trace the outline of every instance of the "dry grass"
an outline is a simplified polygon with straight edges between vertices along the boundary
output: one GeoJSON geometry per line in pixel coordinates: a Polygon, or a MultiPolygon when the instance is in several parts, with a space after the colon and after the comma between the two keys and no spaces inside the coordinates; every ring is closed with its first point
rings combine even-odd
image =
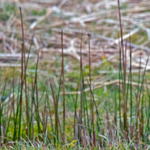
{"type": "MultiPolygon", "coordinates": [[[[32,38],[33,31],[35,28],[35,35],[33,39],[33,45],[31,51],[32,55],[36,54],[39,49],[40,51],[40,57],[44,59],[49,59],[51,55],[56,56],[55,53],[61,53],[61,29],[63,29],[64,35],[64,54],[71,56],[75,59],[80,60],[80,35],[83,34],[83,65],[88,65],[88,38],[87,33],[92,33],[91,42],[91,59],[92,67],[100,66],[103,62],[103,58],[115,63],[118,62],[118,48],[120,32],[119,26],[117,4],[114,0],[109,1],[103,0],[99,2],[95,0],[81,0],[70,1],[68,0],[36,1],[32,0],[28,1],[15,1],[11,0],[9,1],[1,1],[0,4],[2,12],[0,26],[0,38],[1,42],[0,44],[1,52],[0,59],[1,61],[0,66],[6,66],[13,65],[7,63],[13,60],[13,64],[19,64],[17,63],[21,48],[21,24],[19,16],[19,6],[21,6],[23,10],[23,15],[25,34],[25,44],[26,52],[29,48],[32,38]]],[[[150,35],[149,24],[150,8],[148,4],[148,0],[139,1],[137,0],[126,0],[125,2],[121,1],[121,8],[123,32],[124,46],[127,45],[127,65],[129,62],[129,54],[128,50],[131,44],[133,53],[133,68],[137,68],[139,64],[139,58],[138,60],[139,53],[142,53],[142,66],[144,68],[150,49],[150,40],[149,42],[150,35]]],[[[150,67],[148,63],[147,70],[150,67]]]]}

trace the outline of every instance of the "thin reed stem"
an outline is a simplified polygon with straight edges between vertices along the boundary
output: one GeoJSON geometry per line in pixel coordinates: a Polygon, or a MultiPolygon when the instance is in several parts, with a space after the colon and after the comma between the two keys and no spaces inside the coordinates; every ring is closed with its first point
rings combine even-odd
{"type": "Polygon", "coordinates": [[[90,100],[91,104],[91,109],[92,123],[93,137],[93,145],[95,148],[96,144],[95,130],[94,125],[94,113],[93,100],[92,94],[91,81],[91,60],[90,56],[91,56],[90,48],[90,44],[91,34],[88,34],[89,40],[88,44],[89,42],[89,80],[90,94],[90,98],[91,102],[90,100]]]}
{"type": "Polygon", "coordinates": [[[61,31],[61,42],[62,56],[62,81],[63,95],[63,137],[64,135],[63,139],[63,143],[65,146],[65,84],[64,71],[64,58],[63,45],[63,31],[61,31]]]}

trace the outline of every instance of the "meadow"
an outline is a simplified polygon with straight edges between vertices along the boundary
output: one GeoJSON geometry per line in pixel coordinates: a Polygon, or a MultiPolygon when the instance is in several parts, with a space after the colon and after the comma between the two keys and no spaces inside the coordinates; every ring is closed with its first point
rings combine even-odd
{"type": "Polygon", "coordinates": [[[108,1],[104,0],[100,1],[94,0],[77,0],[73,1],[65,0],[57,0],[45,1],[36,0],[20,1],[11,0],[7,1],[0,1],[0,42],[0,143],[1,149],[67,149],[91,149],[96,150],[100,149],[123,150],[142,149],[146,150],[150,149],[150,63],[149,59],[150,49],[150,27],[149,23],[150,7],[147,0],[112,0],[108,1]]]}

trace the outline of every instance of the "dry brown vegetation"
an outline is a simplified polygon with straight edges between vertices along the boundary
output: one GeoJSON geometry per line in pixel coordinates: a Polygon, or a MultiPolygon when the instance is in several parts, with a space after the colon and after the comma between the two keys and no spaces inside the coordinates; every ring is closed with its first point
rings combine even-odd
{"type": "MultiPolygon", "coordinates": [[[[88,65],[88,33],[92,33],[91,42],[91,57],[92,67],[100,66],[105,59],[118,64],[118,50],[120,38],[120,32],[118,14],[118,6],[117,1],[111,0],[103,0],[99,1],[93,0],[54,0],[48,1],[44,0],[40,1],[36,0],[25,1],[23,0],[19,1],[11,0],[8,1],[1,1],[1,11],[2,13],[0,17],[0,37],[1,41],[0,46],[1,50],[0,59],[1,61],[0,66],[7,66],[18,65],[17,61],[19,60],[20,56],[22,38],[20,17],[19,12],[19,5],[23,11],[23,15],[25,35],[25,47],[28,51],[31,42],[34,30],[36,30],[34,35],[32,48],[31,51],[31,57],[34,57],[38,50],[40,50],[40,57],[52,63],[53,61],[52,55],[61,52],[61,29],[64,33],[64,53],[78,60],[80,59],[80,48],[81,36],[83,33],[83,51],[82,49],[84,65],[88,65]],[[14,63],[9,63],[11,61],[14,63]]],[[[127,64],[129,60],[129,54],[128,50],[131,45],[132,47],[133,62],[132,64],[135,69],[139,64],[139,56],[142,52],[142,65],[144,68],[150,49],[150,33],[149,24],[150,8],[148,0],[121,0],[121,9],[124,45],[127,46],[127,64]]],[[[72,67],[71,59],[68,65],[72,67]]],[[[149,69],[149,64],[146,68],[149,69]]]]}

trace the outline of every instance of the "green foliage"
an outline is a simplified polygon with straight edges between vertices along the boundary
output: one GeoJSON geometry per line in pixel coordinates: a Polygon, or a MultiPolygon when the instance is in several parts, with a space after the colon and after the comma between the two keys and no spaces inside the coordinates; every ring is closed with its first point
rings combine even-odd
{"type": "Polygon", "coordinates": [[[5,6],[5,10],[8,14],[12,14],[16,12],[17,10],[16,6],[17,7],[15,4],[9,3],[5,3],[4,6],[5,6]]]}
{"type": "Polygon", "coordinates": [[[44,9],[42,10],[32,10],[32,15],[39,16],[45,15],[46,14],[46,10],[44,9]]]}
{"type": "Polygon", "coordinates": [[[0,13],[0,21],[4,21],[4,22],[8,20],[9,19],[9,15],[4,13],[0,13]]]}

